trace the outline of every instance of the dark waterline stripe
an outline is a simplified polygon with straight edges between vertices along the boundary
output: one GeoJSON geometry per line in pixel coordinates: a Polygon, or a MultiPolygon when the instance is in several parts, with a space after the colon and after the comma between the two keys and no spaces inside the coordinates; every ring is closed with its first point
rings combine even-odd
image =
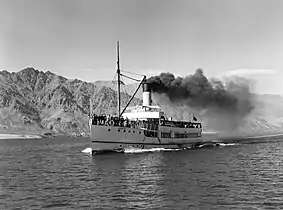
{"type": "Polygon", "coordinates": [[[132,144],[147,145],[178,145],[189,144],[198,143],[202,141],[187,143],[166,143],[168,144],[164,143],[140,143],[126,142],[122,142],[106,141],[108,142],[104,141],[92,141],[92,143],[104,143],[119,144],[132,144]]]}

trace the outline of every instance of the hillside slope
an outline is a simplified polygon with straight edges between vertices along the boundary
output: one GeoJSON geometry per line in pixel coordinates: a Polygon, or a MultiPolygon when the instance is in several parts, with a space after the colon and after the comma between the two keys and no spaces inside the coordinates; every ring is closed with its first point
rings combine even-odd
{"type": "MultiPolygon", "coordinates": [[[[112,114],[116,112],[117,103],[116,82],[101,81],[89,83],[75,79],[71,80],[55,74],[49,71],[45,72],[39,71],[32,68],[27,68],[17,72],[0,71],[0,132],[35,133],[50,132],[66,134],[89,134],[88,121],[88,117],[90,108],[99,114],[112,114]]],[[[237,130],[241,132],[275,132],[283,130],[283,98],[276,95],[254,95],[254,102],[255,108],[250,115],[240,122],[237,130]]],[[[166,103],[161,105],[166,114],[178,119],[189,119],[191,116],[190,110],[181,106],[171,106],[166,103]]],[[[138,84],[134,84],[126,85],[122,84],[122,106],[125,106],[138,84]]],[[[215,120],[203,114],[197,114],[198,118],[204,123],[204,130],[217,130],[215,120]]],[[[141,104],[142,93],[140,89],[130,105],[136,105],[141,104]]]]}
{"type": "MultiPolygon", "coordinates": [[[[78,80],[70,80],[61,76],[52,73],[48,71],[46,72],[39,71],[32,68],[27,68],[15,73],[10,73],[7,71],[0,71],[0,131],[5,132],[38,133],[49,131],[50,132],[67,134],[76,133],[89,133],[88,120],[89,110],[91,109],[100,114],[106,113],[115,113],[117,105],[117,95],[113,89],[99,84],[93,84],[78,80]]],[[[122,93],[122,106],[125,106],[126,102],[130,99],[130,94],[122,93]]],[[[141,103],[141,100],[135,98],[131,104],[136,105],[141,103]]]]}

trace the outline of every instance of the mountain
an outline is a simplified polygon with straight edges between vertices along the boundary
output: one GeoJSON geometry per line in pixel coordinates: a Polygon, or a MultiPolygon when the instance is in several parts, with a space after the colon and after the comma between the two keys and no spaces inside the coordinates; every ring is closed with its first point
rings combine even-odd
{"type": "MultiPolygon", "coordinates": [[[[116,112],[117,102],[117,94],[116,90],[117,82],[107,81],[97,81],[93,83],[88,83],[77,79],[71,80],[48,71],[44,72],[31,68],[27,68],[17,72],[0,71],[0,132],[11,133],[17,132],[27,134],[49,132],[67,135],[74,134],[89,134],[88,119],[90,109],[99,114],[112,114],[116,112]]],[[[255,110],[241,122],[238,128],[239,131],[258,132],[278,132],[283,130],[283,97],[275,95],[254,95],[255,110]]],[[[160,104],[165,111],[167,115],[173,115],[177,118],[188,118],[189,114],[189,110],[183,110],[179,107],[171,107],[166,104],[160,104]]],[[[122,106],[125,106],[139,84],[135,83],[121,86],[122,106]]],[[[213,130],[213,120],[204,115],[197,116],[204,124],[204,130],[213,130]]],[[[140,88],[130,105],[137,105],[142,103],[142,92],[140,88]]]]}
{"type": "MultiPolygon", "coordinates": [[[[39,71],[33,68],[27,68],[17,72],[0,71],[0,131],[5,132],[35,133],[50,132],[66,134],[77,133],[89,134],[88,122],[89,110],[91,109],[100,114],[115,113],[117,105],[117,95],[114,90],[102,84],[90,83],[78,80],[70,80],[64,77],[55,74],[48,71],[46,72],[39,71]],[[91,102],[92,107],[89,106],[91,102]]],[[[122,106],[125,106],[131,96],[122,92],[122,106]]],[[[130,105],[142,104],[140,99],[134,98],[130,105]]]]}

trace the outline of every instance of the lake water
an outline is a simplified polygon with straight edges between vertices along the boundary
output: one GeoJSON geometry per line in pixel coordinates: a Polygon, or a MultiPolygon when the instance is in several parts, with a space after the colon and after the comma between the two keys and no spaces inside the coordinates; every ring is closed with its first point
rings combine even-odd
{"type": "Polygon", "coordinates": [[[270,142],[251,144],[243,144],[182,151],[167,151],[143,152],[120,154],[109,154],[92,157],[80,152],[88,146],[88,139],[83,138],[73,139],[63,138],[59,139],[11,140],[0,140],[0,209],[135,209],[252,209],[283,209],[283,139],[270,142]]]}

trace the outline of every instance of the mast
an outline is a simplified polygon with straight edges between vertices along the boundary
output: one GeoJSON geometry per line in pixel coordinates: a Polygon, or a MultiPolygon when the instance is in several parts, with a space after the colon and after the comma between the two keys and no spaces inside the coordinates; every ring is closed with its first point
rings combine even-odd
{"type": "Polygon", "coordinates": [[[121,105],[121,101],[120,96],[121,98],[120,91],[120,70],[119,55],[119,41],[117,41],[117,67],[118,83],[118,98],[117,96],[118,100],[118,108],[117,106],[118,110],[118,117],[120,120],[120,115],[121,111],[120,113],[121,105]]]}

